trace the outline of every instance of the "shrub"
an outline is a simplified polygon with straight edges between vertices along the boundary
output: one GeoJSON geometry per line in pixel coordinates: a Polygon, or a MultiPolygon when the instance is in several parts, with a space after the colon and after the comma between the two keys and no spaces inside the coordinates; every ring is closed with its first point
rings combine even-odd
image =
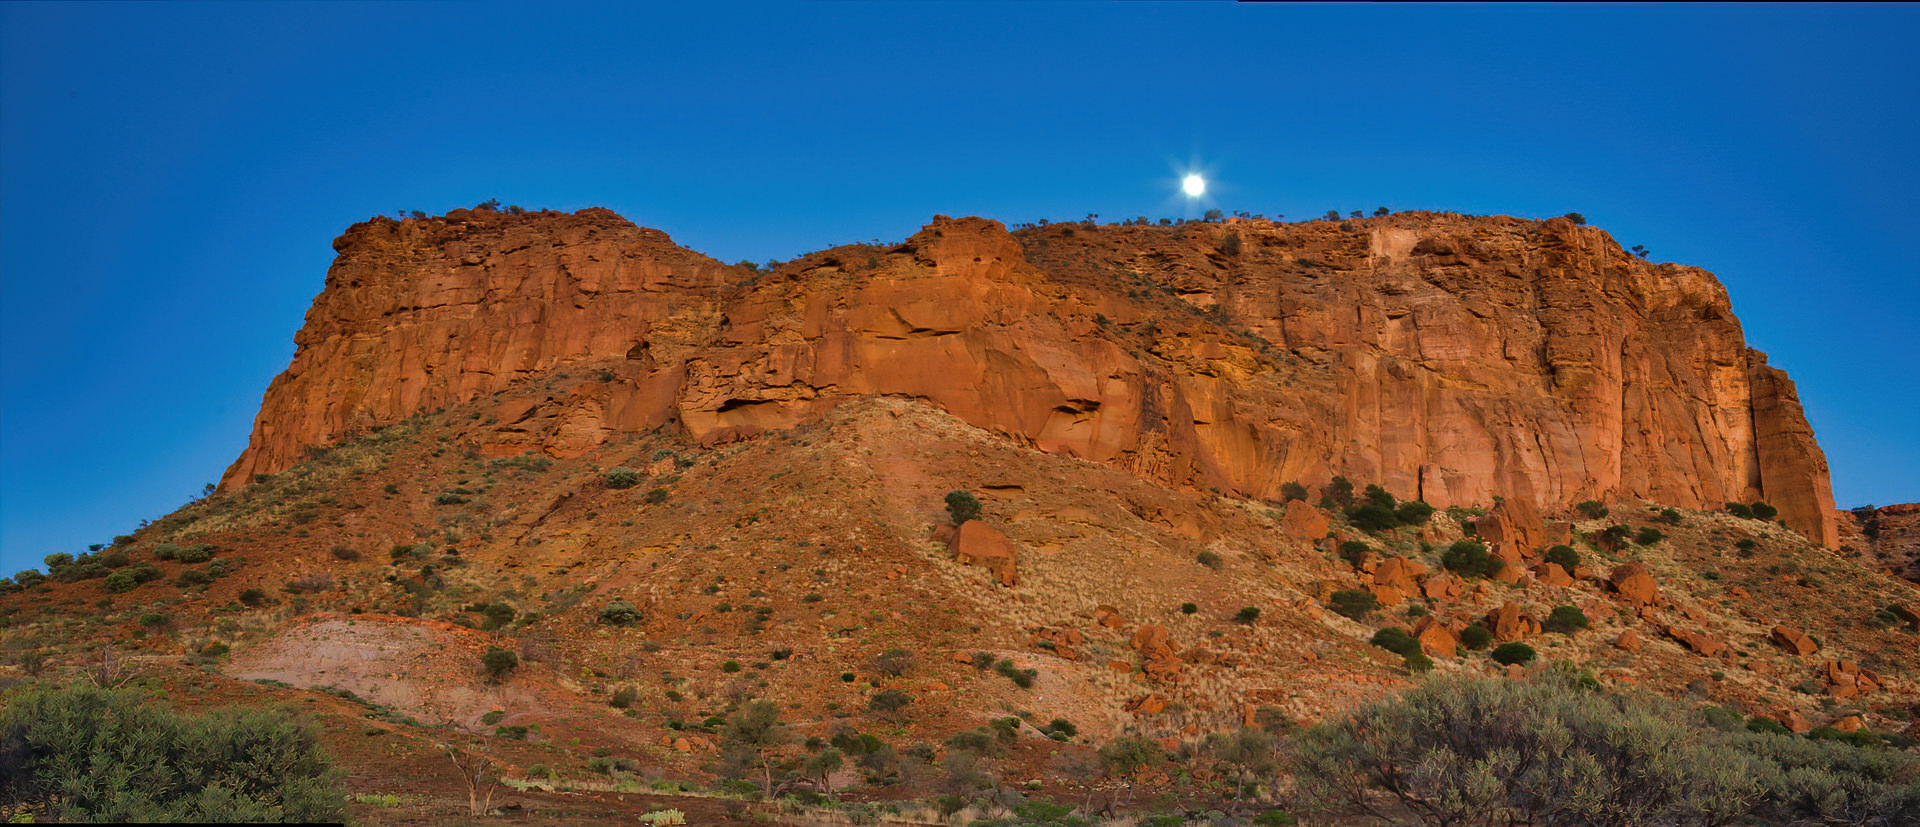
{"type": "Polygon", "coordinates": [[[1665,508],[1659,514],[1656,519],[1660,522],[1670,525],[1679,525],[1683,522],[1683,518],[1678,510],[1671,508],[1665,508]]]}
{"type": "Polygon", "coordinates": [[[1581,213],[1575,212],[1569,212],[1564,217],[1576,225],[1585,225],[1588,221],[1581,213]]]}
{"type": "Polygon", "coordinates": [[[1491,656],[1496,662],[1506,665],[1522,665],[1532,662],[1536,656],[1535,650],[1527,644],[1516,642],[1500,644],[1492,650],[1491,656]]]}
{"type": "Polygon", "coordinates": [[[181,572],[176,578],[174,582],[177,587],[184,588],[207,585],[213,582],[215,578],[207,571],[195,569],[189,569],[181,572]]]}
{"type": "Polygon", "coordinates": [[[609,701],[609,705],[614,708],[625,709],[631,708],[637,697],[637,692],[634,687],[626,686],[613,692],[609,701]]]}
{"type": "Polygon", "coordinates": [[[434,504],[443,506],[464,504],[468,501],[466,497],[452,492],[442,492],[435,497],[434,504]]]}
{"type": "Polygon", "coordinates": [[[1548,618],[1541,626],[1545,631],[1571,635],[1589,628],[1590,622],[1581,609],[1570,605],[1561,605],[1552,609],[1548,618]]]}
{"type": "Polygon", "coordinates": [[[1201,551],[1196,558],[1196,562],[1203,566],[1217,571],[1223,568],[1224,562],[1218,554],[1211,551],[1201,551]]]}
{"type": "Polygon", "coordinates": [[[1142,737],[1119,737],[1097,750],[1102,763],[1109,772],[1116,774],[1130,774],[1142,769],[1149,769],[1161,766],[1167,759],[1165,751],[1156,740],[1142,737]]]}
{"type": "Polygon", "coordinates": [[[1452,543],[1442,557],[1442,565],[1446,569],[1466,577],[1486,576],[1496,571],[1500,562],[1489,555],[1485,545],[1478,540],[1463,539],[1452,543]]]}
{"type": "Polygon", "coordinates": [[[1294,501],[1305,501],[1308,497],[1308,489],[1298,481],[1284,483],[1281,488],[1281,498],[1283,503],[1294,501]]]}
{"type": "Polygon", "coordinates": [[[1261,611],[1258,607],[1252,606],[1244,606],[1235,615],[1235,621],[1242,624],[1251,624],[1255,622],[1260,615],[1261,611]]]}
{"type": "Polygon", "coordinates": [[[1588,500],[1578,503],[1575,507],[1578,512],[1590,519],[1601,519],[1608,515],[1609,509],[1605,504],[1595,500],[1588,500]]]}
{"type": "Polygon", "coordinates": [[[1398,627],[1389,626],[1378,630],[1370,640],[1371,644],[1403,656],[1421,653],[1420,643],[1407,631],[1398,627]]]}
{"type": "Polygon", "coordinates": [[[742,666],[738,660],[730,659],[723,663],[721,668],[724,673],[736,673],[742,670],[742,666]]]}
{"type": "Polygon", "coordinates": [[[264,590],[257,588],[248,588],[239,593],[238,600],[243,605],[252,608],[257,608],[265,604],[267,600],[267,594],[264,590]]]}
{"type": "Polygon", "coordinates": [[[1336,475],[1321,491],[1324,499],[1332,502],[1335,508],[1344,509],[1353,503],[1354,485],[1343,476],[1336,475]]]}
{"type": "Polygon", "coordinates": [[[1180,605],[1180,609],[1181,613],[1190,615],[1197,613],[1198,609],[1197,604],[1190,602],[1186,602],[1180,605]]]}
{"type": "Polygon", "coordinates": [[[1570,546],[1562,544],[1553,546],[1545,553],[1545,561],[1559,565],[1570,574],[1581,564],[1581,559],[1575,549],[1570,546]]]}
{"type": "Polygon", "coordinates": [[[1664,539],[1663,533],[1655,528],[1648,526],[1640,529],[1633,539],[1635,543],[1642,546],[1649,546],[1657,543],[1664,539]]]}
{"type": "Polygon", "coordinates": [[[482,609],[483,622],[481,628],[485,630],[495,630],[503,627],[510,623],[516,616],[517,612],[511,605],[504,603],[492,603],[487,605],[482,609]]]}
{"type": "Polygon", "coordinates": [[[627,489],[635,487],[642,481],[643,477],[641,472],[632,468],[618,467],[608,471],[605,476],[605,484],[608,489],[627,489]]]}
{"type": "Polygon", "coordinates": [[[1764,502],[1756,502],[1751,504],[1751,510],[1755,518],[1764,521],[1772,521],[1777,515],[1777,509],[1774,507],[1764,502]]]}
{"type": "Polygon", "coordinates": [[[1031,688],[1038,673],[1036,669],[1019,669],[1011,659],[1001,659],[993,666],[996,672],[1008,678],[1021,688],[1031,688]]]}
{"type": "Polygon", "coordinates": [[[1737,502],[1727,502],[1724,509],[1733,516],[1745,519],[1756,519],[1755,515],[1752,509],[1748,505],[1737,502]]]}
{"type": "Polygon", "coordinates": [[[73,563],[74,559],[73,555],[66,553],[53,553],[43,557],[43,561],[49,572],[55,572],[73,563]]]}
{"type": "Polygon", "coordinates": [[[507,716],[505,710],[495,709],[487,712],[481,716],[480,720],[483,725],[490,726],[497,724],[507,716]]]}
{"type": "Polygon", "coordinates": [[[117,571],[107,576],[103,582],[103,586],[108,592],[117,594],[130,591],[139,584],[132,575],[124,571],[117,571]]]}
{"type": "Polygon", "coordinates": [[[1394,515],[1399,522],[1406,525],[1421,525],[1427,523],[1436,509],[1423,501],[1409,500],[1401,503],[1395,508],[1394,515]]]}
{"type": "Polygon", "coordinates": [[[903,675],[911,668],[914,658],[912,652],[902,648],[894,648],[881,653],[874,658],[872,666],[877,673],[890,677],[899,677],[903,675]]]}
{"type": "Polygon", "coordinates": [[[519,666],[519,658],[514,652],[497,646],[490,646],[482,658],[482,664],[491,683],[501,683],[507,675],[519,666]]]}
{"type": "Polygon", "coordinates": [[[1633,532],[1629,526],[1618,524],[1608,527],[1600,532],[1594,539],[1597,544],[1610,549],[1619,549],[1627,542],[1633,532]]]}
{"type": "Polygon", "coordinates": [[[32,686],[12,692],[0,709],[0,798],[27,804],[59,821],[340,822],[347,818],[344,793],[315,732],[282,710],[244,708],[200,716],[173,712],[135,691],[76,685],[58,688],[32,686]]]}
{"type": "Polygon", "coordinates": [[[887,689],[872,695],[869,699],[868,708],[873,711],[887,713],[898,711],[911,703],[910,697],[902,691],[897,689],[887,689]]]}
{"type": "Polygon", "coordinates": [[[1330,597],[1330,607],[1334,612],[1355,620],[1360,620],[1371,614],[1379,608],[1378,600],[1370,591],[1349,589],[1335,591],[1330,597]]]}
{"type": "Polygon", "coordinates": [[[1396,507],[1397,501],[1391,494],[1381,487],[1375,484],[1368,484],[1364,489],[1363,494],[1368,503],[1381,506],[1390,510],[1396,507]]]}
{"type": "Polygon", "coordinates": [[[1493,643],[1494,637],[1491,631],[1484,626],[1476,623],[1468,626],[1462,630],[1460,637],[1462,645],[1467,649],[1476,651],[1486,649],[1493,643]]]}
{"type": "Polygon", "coordinates": [[[210,544],[195,544],[180,548],[177,554],[178,561],[187,564],[197,564],[207,562],[213,557],[214,549],[210,544]]]}
{"type": "Polygon", "coordinates": [[[958,526],[969,520],[977,519],[981,513],[981,504],[975,495],[970,492],[962,490],[956,490],[948,493],[945,497],[945,504],[953,525],[958,526]]]}
{"type": "Polygon", "coordinates": [[[1372,551],[1371,547],[1365,542],[1356,540],[1343,541],[1339,549],[1339,557],[1358,569],[1368,553],[1372,551]]]}
{"type": "Polygon", "coordinates": [[[36,570],[28,569],[16,573],[12,579],[20,590],[28,590],[45,582],[45,575],[36,570]]]}
{"type": "Polygon", "coordinates": [[[1348,521],[1354,526],[1370,533],[1392,529],[1399,524],[1398,518],[1390,508],[1376,503],[1367,503],[1347,512],[1348,521]]]}
{"type": "Polygon", "coordinates": [[[642,613],[632,605],[623,600],[616,599],[610,602],[600,611],[598,616],[599,622],[619,626],[633,625],[640,622],[643,618],[642,613]]]}

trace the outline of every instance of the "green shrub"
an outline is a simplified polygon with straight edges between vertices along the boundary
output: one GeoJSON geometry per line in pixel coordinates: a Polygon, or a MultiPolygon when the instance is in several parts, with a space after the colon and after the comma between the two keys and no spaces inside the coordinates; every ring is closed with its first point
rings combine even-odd
{"type": "Polygon", "coordinates": [[[1391,511],[1397,504],[1396,499],[1388,492],[1380,486],[1373,484],[1368,484],[1364,489],[1363,494],[1368,503],[1380,506],[1391,511]]]}
{"type": "Polygon", "coordinates": [[[1122,736],[1101,747],[1098,752],[1102,762],[1109,772],[1120,775],[1130,774],[1141,769],[1157,768],[1166,762],[1167,758],[1165,751],[1157,741],[1149,738],[1122,736]]]}
{"type": "Polygon", "coordinates": [[[434,504],[443,506],[450,505],[458,505],[468,502],[467,498],[459,494],[451,492],[442,492],[435,497],[434,504]]]}
{"type": "Polygon", "coordinates": [[[1339,548],[1339,556],[1351,565],[1358,568],[1364,560],[1365,556],[1373,550],[1366,542],[1355,540],[1349,540],[1343,542],[1339,548]]]}
{"type": "Polygon", "coordinates": [[[155,546],[152,552],[154,558],[163,561],[173,561],[177,558],[181,548],[177,545],[170,542],[164,542],[155,546]]]}
{"type": "Polygon", "coordinates": [[[1476,623],[1468,626],[1462,630],[1460,637],[1462,645],[1467,649],[1476,651],[1488,648],[1494,642],[1494,637],[1491,631],[1484,626],[1476,623]]]}
{"type": "Polygon", "coordinates": [[[627,489],[635,487],[643,480],[643,474],[638,470],[622,467],[618,467],[608,471],[605,476],[605,484],[608,489],[627,489]]]}
{"type": "Polygon", "coordinates": [[[1751,510],[1755,518],[1764,521],[1770,521],[1774,519],[1778,513],[1776,508],[1764,502],[1757,502],[1751,504],[1751,510]]]}
{"type": "Polygon", "coordinates": [[[656,505],[664,503],[670,498],[670,493],[664,488],[655,488],[650,490],[645,495],[643,500],[647,503],[656,505]]]}
{"type": "Polygon", "coordinates": [[[1331,503],[1331,508],[1344,510],[1353,503],[1354,485],[1343,476],[1336,475],[1322,490],[1323,500],[1331,503]]]}
{"type": "Polygon", "coordinates": [[[495,709],[487,712],[481,716],[480,720],[483,725],[490,726],[497,724],[507,716],[505,710],[495,709]]]}
{"type": "Polygon", "coordinates": [[[1581,609],[1571,605],[1561,605],[1552,609],[1548,618],[1542,625],[1544,631],[1573,635],[1590,627],[1590,622],[1581,609]]]}
{"type": "Polygon", "coordinates": [[[1595,500],[1588,500],[1576,504],[1575,508],[1582,515],[1589,519],[1601,519],[1608,515],[1609,509],[1605,504],[1595,500]]]}
{"type": "Polygon", "coordinates": [[[176,713],[136,692],[77,685],[59,688],[31,686],[10,693],[0,710],[0,799],[21,802],[60,821],[339,822],[347,818],[343,791],[315,732],[284,711],[245,708],[201,716],[176,713]]]}
{"type": "Polygon", "coordinates": [[[996,672],[1008,678],[1021,688],[1031,688],[1038,674],[1036,669],[1019,669],[1011,659],[1001,659],[993,666],[996,672]]]}
{"type": "Polygon", "coordinates": [[[1434,661],[1422,652],[1415,652],[1403,656],[1404,665],[1411,671],[1415,673],[1422,673],[1430,671],[1434,668],[1434,661]]]}
{"type": "Polygon", "coordinates": [[[1190,602],[1186,602],[1180,605],[1180,609],[1181,613],[1190,615],[1197,613],[1198,609],[1197,604],[1190,602]]]}
{"type": "Polygon", "coordinates": [[[1610,549],[1618,549],[1624,546],[1631,536],[1632,528],[1623,524],[1615,524],[1603,529],[1594,539],[1597,544],[1610,549]]]}
{"type": "Polygon", "coordinates": [[[507,675],[519,666],[519,659],[516,652],[497,646],[490,646],[482,658],[482,664],[491,683],[501,683],[507,675]]]}
{"type": "Polygon", "coordinates": [[[73,555],[66,553],[52,553],[43,557],[43,562],[50,573],[56,573],[61,569],[73,563],[74,559],[73,555]]]}
{"type": "Polygon", "coordinates": [[[901,690],[895,689],[887,689],[870,696],[868,708],[873,711],[887,713],[898,711],[911,703],[911,698],[901,690]]]}
{"type": "Polygon", "coordinates": [[[1581,565],[1581,559],[1577,551],[1570,546],[1562,544],[1553,546],[1545,553],[1545,561],[1559,565],[1570,574],[1581,565]]]}
{"type": "Polygon", "coordinates": [[[1733,516],[1745,519],[1756,519],[1755,515],[1752,509],[1748,505],[1737,502],[1727,502],[1724,509],[1733,516]]]}
{"type": "Polygon", "coordinates": [[[1371,614],[1379,608],[1377,598],[1369,591],[1353,589],[1335,591],[1330,597],[1330,607],[1334,612],[1355,620],[1360,620],[1371,614]]]}
{"type": "Polygon", "coordinates": [[[945,497],[945,504],[953,525],[958,526],[969,520],[977,519],[981,513],[981,504],[975,495],[970,492],[962,490],[955,490],[949,492],[945,497]]]}
{"type": "Polygon", "coordinates": [[[1308,489],[1298,481],[1284,483],[1281,488],[1281,495],[1282,503],[1294,501],[1305,501],[1308,497],[1308,489]]]}
{"type": "Polygon", "coordinates": [[[20,590],[26,590],[42,584],[46,578],[40,571],[29,569],[16,573],[12,578],[20,590]]]}
{"type": "Polygon", "coordinates": [[[177,587],[184,588],[207,585],[213,582],[215,578],[209,571],[194,569],[188,569],[182,571],[175,579],[174,583],[177,587]]]}
{"type": "Polygon", "coordinates": [[[1244,624],[1252,624],[1259,618],[1261,611],[1258,607],[1252,606],[1244,606],[1236,614],[1234,620],[1239,623],[1244,624]]]}
{"type": "Polygon", "coordinates": [[[1211,551],[1202,551],[1196,557],[1196,562],[1203,566],[1217,571],[1224,567],[1224,562],[1218,554],[1211,551]]]}
{"type": "Polygon", "coordinates": [[[1370,640],[1370,644],[1404,656],[1421,653],[1421,647],[1418,641],[1407,631],[1398,627],[1389,626],[1378,630],[1370,640]]]}
{"type": "Polygon", "coordinates": [[[1657,543],[1664,539],[1663,533],[1655,528],[1648,526],[1640,529],[1633,539],[1635,543],[1642,546],[1649,546],[1657,543]]]}
{"type": "Polygon", "coordinates": [[[612,708],[625,709],[631,708],[637,698],[637,691],[634,687],[626,686],[619,689],[612,693],[609,703],[612,708]]]}
{"type": "Polygon", "coordinates": [[[1377,503],[1369,502],[1347,512],[1348,521],[1355,527],[1371,533],[1393,529],[1400,523],[1392,509],[1377,503]]]}
{"type": "Polygon", "coordinates": [[[1442,567],[1464,577],[1476,577],[1487,576],[1497,571],[1500,565],[1499,561],[1489,555],[1486,546],[1478,540],[1470,539],[1463,539],[1452,543],[1442,557],[1442,567]]]}
{"type": "Polygon", "coordinates": [[[1492,659],[1499,663],[1506,665],[1522,665],[1532,662],[1536,656],[1535,650],[1529,645],[1518,642],[1511,642],[1502,644],[1494,648],[1491,654],[1492,659]]]}
{"type": "Polygon", "coordinates": [[[485,630],[495,630],[503,627],[512,622],[518,612],[511,605],[504,603],[489,603],[482,610],[483,622],[481,628],[485,630]]]}
{"type": "Polygon", "coordinates": [[[1659,522],[1676,526],[1682,524],[1683,518],[1678,510],[1671,508],[1664,508],[1656,518],[1659,522]]]}
{"type": "Polygon", "coordinates": [[[635,607],[623,600],[616,599],[610,602],[600,611],[598,616],[599,622],[611,625],[622,626],[632,625],[640,622],[643,618],[642,613],[635,607]]]}
{"type": "Polygon", "coordinates": [[[1581,213],[1575,212],[1571,212],[1563,216],[1575,225],[1585,225],[1588,221],[1581,213]]]}
{"type": "Polygon", "coordinates": [[[238,596],[238,600],[242,605],[252,608],[257,608],[267,603],[267,594],[264,590],[257,588],[249,588],[242,591],[238,596]]]}
{"type": "Polygon", "coordinates": [[[1407,525],[1421,525],[1427,523],[1435,511],[1434,507],[1422,501],[1414,500],[1401,502],[1394,511],[1396,519],[1401,523],[1407,525]]]}
{"type": "Polygon", "coordinates": [[[124,571],[116,571],[106,577],[103,582],[103,586],[108,592],[117,594],[130,591],[139,584],[132,575],[124,571]]]}
{"type": "Polygon", "coordinates": [[[208,544],[194,544],[180,548],[177,554],[178,561],[187,564],[197,564],[209,561],[214,556],[214,548],[208,544]]]}

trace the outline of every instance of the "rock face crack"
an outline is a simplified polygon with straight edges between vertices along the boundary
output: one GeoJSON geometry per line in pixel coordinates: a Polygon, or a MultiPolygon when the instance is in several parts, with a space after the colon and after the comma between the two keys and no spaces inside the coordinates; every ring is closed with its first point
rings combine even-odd
{"type": "Polygon", "coordinates": [[[750,274],[681,247],[604,209],[514,215],[462,210],[443,218],[363,221],[334,241],[338,255],[300,333],[293,361],[267,392],[249,444],[221,485],[241,487],[359,429],[462,403],[507,406],[522,383],[545,382],[555,399],[535,409],[494,410],[496,426],[473,437],[495,456],[536,449],[559,455],[624,434],[665,426],[711,444],[807,422],[850,396],[891,395],[928,399],[975,426],[1006,433],[1038,449],[1120,466],[1150,479],[1277,501],[1286,482],[1320,485],[1337,474],[1440,506],[1488,504],[1496,494],[1552,509],[1585,499],[1632,495],[1691,508],[1767,500],[1788,525],[1829,546],[1837,540],[1826,464],[1789,379],[1746,346],[1724,288],[1705,270],[1639,261],[1595,227],[1431,213],[1286,225],[1251,219],[1177,226],[1050,226],[1010,233],[992,220],[938,218],[884,255],[851,247],[804,256],[769,273],[750,274]],[[1231,267],[1215,266],[1229,232],[1243,244],[1231,267]]]}

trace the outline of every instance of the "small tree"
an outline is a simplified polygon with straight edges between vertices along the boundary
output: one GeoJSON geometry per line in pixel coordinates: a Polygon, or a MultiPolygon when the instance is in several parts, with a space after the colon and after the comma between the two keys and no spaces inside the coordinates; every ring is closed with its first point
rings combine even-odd
{"type": "Polygon", "coordinates": [[[1564,217],[1576,225],[1585,225],[1588,221],[1581,213],[1575,212],[1566,213],[1564,217]]]}
{"type": "Polygon", "coordinates": [[[1588,500],[1578,503],[1575,507],[1582,515],[1589,519],[1601,519],[1608,515],[1609,509],[1605,504],[1595,500],[1588,500]]]}
{"type": "Polygon", "coordinates": [[[977,519],[981,513],[981,504],[975,495],[970,492],[962,490],[956,490],[948,493],[945,498],[946,507],[952,520],[953,525],[958,526],[969,520],[977,519]]]}
{"type": "Polygon", "coordinates": [[[1752,503],[1750,508],[1755,518],[1765,521],[1772,521],[1777,515],[1777,509],[1769,504],[1761,501],[1757,501],[1752,503]]]}
{"type": "Polygon", "coordinates": [[[605,478],[606,487],[613,489],[628,489],[637,486],[643,479],[641,472],[630,468],[619,467],[608,471],[605,478]]]}
{"type": "Polygon", "coordinates": [[[1390,215],[1391,211],[1386,206],[1378,206],[1373,214],[1376,217],[1382,217],[1390,215]]]}
{"type": "Polygon", "coordinates": [[[1463,539],[1452,544],[1442,556],[1442,565],[1446,569],[1466,577],[1488,576],[1496,571],[1499,561],[1489,555],[1484,544],[1475,539],[1463,539]]]}
{"type": "Polygon", "coordinates": [[[1581,564],[1581,558],[1575,549],[1568,545],[1560,544],[1551,547],[1545,554],[1545,561],[1558,565],[1570,574],[1581,564]]]}
{"type": "Polygon", "coordinates": [[[496,645],[488,648],[482,659],[482,663],[486,671],[489,682],[497,684],[503,682],[507,675],[517,668],[519,664],[519,657],[512,651],[496,645]]]}
{"type": "Polygon", "coordinates": [[[1360,620],[1371,614],[1379,608],[1378,599],[1370,591],[1349,589],[1335,591],[1330,598],[1330,608],[1335,612],[1351,619],[1360,620]]]}
{"type": "Polygon", "coordinates": [[[1554,608],[1542,626],[1545,631],[1565,634],[1571,636],[1590,627],[1590,621],[1578,607],[1570,605],[1562,605],[1554,608]]]}
{"type": "Polygon", "coordinates": [[[758,764],[762,774],[763,790],[771,796],[773,788],[771,768],[773,756],[790,738],[790,734],[779,718],[779,705],[771,701],[755,700],[744,705],[728,720],[723,734],[726,749],[737,759],[758,764]]]}
{"type": "Polygon", "coordinates": [[[1282,503],[1298,500],[1305,501],[1308,497],[1308,491],[1305,486],[1296,481],[1283,483],[1281,489],[1282,503]]]}
{"type": "Polygon", "coordinates": [[[1235,617],[1236,622],[1243,624],[1251,624],[1255,622],[1260,615],[1261,611],[1258,607],[1252,606],[1245,606],[1240,609],[1235,617]]]}

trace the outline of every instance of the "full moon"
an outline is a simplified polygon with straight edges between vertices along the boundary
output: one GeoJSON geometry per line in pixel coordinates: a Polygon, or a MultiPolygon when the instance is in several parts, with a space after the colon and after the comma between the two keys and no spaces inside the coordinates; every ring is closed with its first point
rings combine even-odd
{"type": "Polygon", "coordinates": [[[1198,197],[1204,193],[1206,188],[1206,181],[1199,174],[1189,174],[1182,180],[1182,189],[1188,197],[1198,197]]]}

